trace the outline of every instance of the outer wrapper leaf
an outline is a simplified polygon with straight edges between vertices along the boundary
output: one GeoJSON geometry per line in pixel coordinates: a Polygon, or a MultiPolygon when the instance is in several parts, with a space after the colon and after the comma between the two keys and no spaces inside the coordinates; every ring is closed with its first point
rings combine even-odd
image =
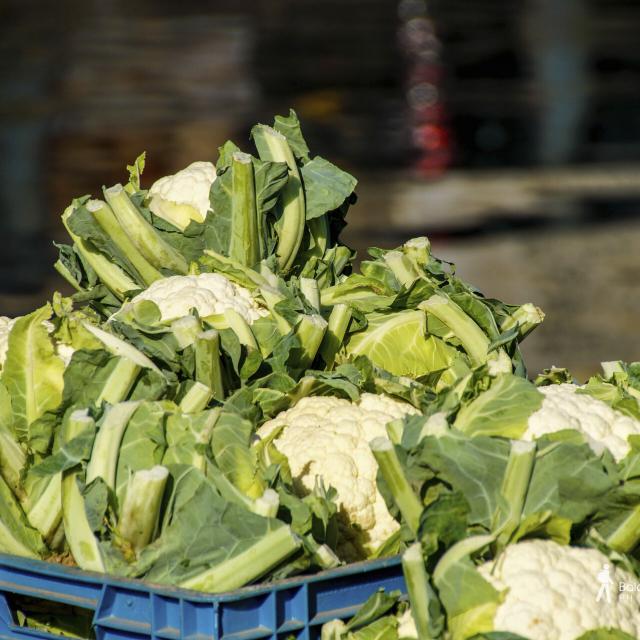
{"type": "Polygon", "coordinates": [[[55,409],[62,401],[64,364],[56,354],[52,341],[42,322],[49,319],[52,314],[52,307],[48,304],[26,316],[19,318],[15,323],[9,336],[8,352],[1,379],[11,397],[14,431],[20,440],[38,452],[44,453],[49,445],[52,434],[46,424],[39,423],[39,428],[32,428],[36,421],[48,411],[55,409]]]}

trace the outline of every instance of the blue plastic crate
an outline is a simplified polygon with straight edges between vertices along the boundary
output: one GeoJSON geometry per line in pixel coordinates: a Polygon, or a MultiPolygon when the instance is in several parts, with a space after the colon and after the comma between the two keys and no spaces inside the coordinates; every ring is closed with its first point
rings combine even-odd
{"type": "Polygon", "coordinates": [[[20,626],[11,607],[11,595],[22,595],[53,603],[76,606],[92,611],[96,640],[172,640],[182,638],[186,640],[249,640],[261,638],[314,640],[319,637],[322,624],[334,618],[346,619],[352,616],[362,603],[378,588],[406,590],[399,557],[358,563],[306,577],[301,577],[214,595],[82,571],[74,568],[0,554],[0,638],[57,638],[61,636],[20,626]]]}

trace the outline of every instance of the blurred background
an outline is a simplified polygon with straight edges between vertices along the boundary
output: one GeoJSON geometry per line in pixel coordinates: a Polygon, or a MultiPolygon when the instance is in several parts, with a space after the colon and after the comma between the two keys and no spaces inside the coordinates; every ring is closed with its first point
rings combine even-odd
{"type": "Polygon", "coordinates": [[[313,153],[322,154],[359,177],[359,202],[352,210],[344,239],[364,256],[367,246],[395,247],[410,236],[429,235],[437,255],[456,263],[460,274],[487,294],[514,303],[533,301],[547,312],[547,320],[523,345],[532,374],[549,365],[567,366],[581,379],[593,373],[602,359],[640,360],[640,46],[640,4],[626,0],[369,0],[257,0],[253,2],[62,0],[52,3],[3,0],[0,13],[0,316],[27,313],[64,285],[53,270],[54,241],[65,239],[58,217],[71,198],[126,179],[125,165],[147,149],[146,185],[199,159],[215,160],[217,147],[229,137],[247,147],[249,127],[294,107],[313,153]]]}

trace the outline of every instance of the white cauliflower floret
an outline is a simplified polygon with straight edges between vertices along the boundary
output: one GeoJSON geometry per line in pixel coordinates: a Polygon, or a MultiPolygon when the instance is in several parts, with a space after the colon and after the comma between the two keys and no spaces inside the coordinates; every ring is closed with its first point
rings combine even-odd
{"type": "Polygon", "coordinates": [[[519,634],[531,640],[575,640],[587,631],[601,628],[621,629],[635,637],[640,637],[640,607],[637,594],[632,592],[619,593],[619,584],[637,585],[638,578],[616,566],[598,550],[563,546],[551,541],[531,540],[508,546],[496,561],[483,564],[478,569],[484,578],[500,591],[507,589],[504,600],[498,607],[494,621],[494,630],[519,634]],[[599,590],[608,575],[610,579],[610,603],[604,591],[598,599],[599,590]]]}
{"type": "Polygon", "coordinates": [[[215,167],[211,162],[197,161],[173,175],[166,176],[156,181],[149,190],[150,203],[149,208],[154,214],[168,221],[183,231],[192,220],[203,222],[210,208],[209,194],[211,186],[217,177],[215,167]]]}
{"type": "Polygon", "coordinates": [[[629,451],[628,436],[640,433],[640,422],[611,408],[608,404],[589,395],[575,392],[581,387],[568,383],[554,385],[544,386],[538,389],[545,396],[542,406],[529,417],[527,430],[521,439],[532,440],[543,435],[565,429],[573,429],[581,432],[594,452],[599,454],[607,447],[617,461],[623,459],[629,451]]]}
{"type": "Polygon", "coordinates": [[[235,309],[249,324],[269,312],[258,305],[248,290],[232,282],[223,275],[214,273],[204,273],[199,275],[173,276],[155,281],[144,291],[133,298],[131,304],[144,300],[152,301],[159,307],[162,322],[169,322],[188,315],[191,309],[195,308],[201,317],[223,314],[226,309],[235,309]]]}
{"type": "MultiPolygon", "coordinates": [[[[14,324],[20,317],[12,318],[4,316],[0,316],[0,371],[5,363],[8,350],[9,335],[14,324]]],[[[64,363],[66,368],[69,364],[75,350],[72,346],[54,340],[56,353],[64,363]]],[[[45,321],[41,324],[47,329],[48,333],[52,334],[54,330],[54,325],[49,321],[45,321]]]]}
{"type": "Polygon", "coordinates": [[[283,412],[263,425],[257,433],[261,438],[267,437],[275,430],[284,427],[274,441],[276,448],[287,456],[293,477],[300,492],[307,493],[313,490],[318,476],[322,478],[326,486],[332,486],[336,489],[341,521],[341,540],[340,555],[348,560],[355,560],[373,551],[400,527],[390,514],[376,484],[377,464],[368,443],[378,436],[386,436],[386,425],[389,421],[419,412],[410,405],[385,396],[364,393],[358,403],[333,397],[305,397],[292,408],[283,412]]]}

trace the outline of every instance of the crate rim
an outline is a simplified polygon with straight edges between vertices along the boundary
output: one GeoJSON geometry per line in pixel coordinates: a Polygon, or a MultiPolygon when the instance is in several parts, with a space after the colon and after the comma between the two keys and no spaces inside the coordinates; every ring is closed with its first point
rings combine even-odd
{"type": "Polygon", "coordinates": [[[146,581],[142,579],[84,570],[74,566],[68,566],[39,559],[21,557],[0,552],[0,567],[8,567],[54,577],[78,580],[86,583],[125,588],[141,592],[153,591],[154,595],[202,602],[238,600],[289,588],[387,568],[401,564],[401,555],[396,555],[385,558],[360,561],[311,574],[303,574],[268,583],[259,583],[224,592],[210,593],[174,586],[146,581]]]}

